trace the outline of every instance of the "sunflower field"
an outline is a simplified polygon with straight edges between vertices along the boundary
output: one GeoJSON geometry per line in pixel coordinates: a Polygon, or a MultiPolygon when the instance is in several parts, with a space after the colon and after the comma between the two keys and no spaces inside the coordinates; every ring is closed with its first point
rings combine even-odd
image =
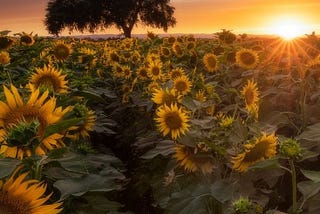
{"type": "Polygon", "coordinates": [[[70,37],[52,38],[23,33],[11,34],[9,30],[0,32],[0,166],[0,213],[65,214],[158,214],[162,213],[175,214],[309,213],[320,214],[320,39],[313,34],[291,41],[273,37],[255,37],[244,34],[236,35],[226,29],[207,38],[198,38],[193,35],[186,35],[161,37],[148,31],[145,38],[119,38],[97,39],[70,37]]]}

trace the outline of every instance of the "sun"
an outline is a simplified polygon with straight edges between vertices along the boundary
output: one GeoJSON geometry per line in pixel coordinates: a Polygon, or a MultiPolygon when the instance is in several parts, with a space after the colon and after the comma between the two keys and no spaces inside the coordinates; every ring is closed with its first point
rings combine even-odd
{"type": "Polygon", "coordinates": [[[285,40],[291,40],[304,35],[310,31],[310,26],[303,21],[296,18],[290,17],[279,17],[275,20],[274,20],[270,26],[270,29],[268,30],[270,34],[278,35],[279,36],[285,40]]]}

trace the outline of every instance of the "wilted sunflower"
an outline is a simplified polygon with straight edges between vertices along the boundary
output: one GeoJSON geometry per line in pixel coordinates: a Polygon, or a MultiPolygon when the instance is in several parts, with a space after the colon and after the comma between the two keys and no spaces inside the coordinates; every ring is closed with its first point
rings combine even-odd
{"type": "Polygon", "coordinates": [[[46,184],[33,179],[27,179],[28,173],[24,173],[20,175],[17,175],[18,171],[20,167],[10,176],[7,181],[1,180],[0,183],[0,213],[5,214],[59,214],[62,210],[61,203],[54,203],[50,204],[46,203],[50,198],[51,194],[45,196],[46,188],[46,184]]]}
{"type": "Polygon", "coordinates": [[[23,33],[20,38],[20,43],[23,45],[28,46],[32,46],[34,43],[35,42],[33,36],[30,34],[23,33]]]}
{"type": "Polygon", "coordinates": [[[241,172],[245,172],[249,166],[253,165],[258,162],[262,160],[270,158],[274,156],[275,156],[276,152],[277,143],[277,139],[274,134],[271,134],[267,136],[266,133],[262,133],[264,134],[259,138],[255,138],[255,142],[251,142],[244,145],[245,151],[232,158],[233,168],[234,169],[241,172]]]}
{"type": "Polygon", "coordinates": [[[59,41],[57,42],[56,42],[53,48],[53,54],[56,59],[60,61],[66,60],[71,54],[72,53],[72,49],[70,45],[68,45],[63,41],[59,41]]]}
{"type": "Polygon", "coordinates": [[[245,101],[246,105],[246,109],[250,112],[251,112],[256,109],[257,105],[258,107],[259,97],[259,92],[257,87],[257,83],[254,82],[254,80],[248,80],[246,85],[243,88],[241,92],[242,95],[245,101]]]}
{"type": "Polygon", "coordinates": [[[29,82],[29,86],[30,86],[32,90],[39,89],[37,88],[48,90],[55,93],[59,94],[66,93],[68,89],[67,82],[69,81],[65,80],[66,76],[62,74],[62,71],[55,68],[50,65],[46,66],[45,64],[43,68],[35,68],[36,72],[32,74],[32,75],[29,82]]]}
{"type": "Polygon", "coordinates": [[[48,96],[48,91],[47,91],[40,95],[39,89],[32,91],[29,100],[25,103],[16,88],[11,84],[11,91],[4,85],[4,92],[7,102],[0,101],[0,126],[2,142],[0,146],[0,153],[5,156],[16,158],[17,157],[21,159],[24,156],[31,156],[31,151],[35,148],[35,153],[39,155],[47,154],[46,151],[64,146],[63,142],[61,140],[63,136],[56,133],[42,139],[44,133],[47,126],[59,122],[64,115],[72,108],[68,107],[63,110],[61,107],[56,108],[56,100],[54,97],[47,100],[48,96]],[[34,148],[34,145],[29,145],[28,142],[15,142],[13,143],[5,141],[12,130],[21,125],[21,123],[26,123],[30,124],[32,123],[39,124],[37,128],[37,138],[41,139],[41,142],[34,148]]]}
{"type": "Polygon", "coordinates": [[[174,80],[174,87],[177,91],[183,95],[184,95],[190,92],[191,90],[192,83],[191,82],[187,76],[183,75],[183,76],[178,77],[175,79],[174,80]]]}
{"type": "Polygon", "coordinates": [[[1,51],[0,54],[0,65],[5,65],[9,63],[10,62],[10,58],[9,53],[5,51],[1,51]]]}
{"type": "Polygon", "coordinates": [[[96,116],[94,111],[88,109],[85,105],[81,104],[76,104],[73,109],[73,113],[74,112],[76,117],[79,118],[84,118],[83,123],[79,125],[73,126],[69,128],[66,136],[74,140],[78,140],[80,137],[80,136],[85,139],[89,137],[89,132],[93,130],[93,126],[94,126],[96,120],[96,116]]]}
{"type": "Polygon", "coordinates": [[[163,136],[165,136],[171,132],[171,136],[174,141],[178,137],[183,134],[188,130],[190,125],[188,124],[189,120],[189,117],[187,112],[181,108],[178,107],[177,104],[171,104],[171,106],[163,105],[158,108],[156,112],[157,118],[155,119],[158,124],[158,125],[160,132],[162,132],[163,136]]]}
{"type": "Polygon", "coordinates": [[[159,59],[159,61],[154,61],[149,63],[148,68],[148,76],[153,80],[158,80],[162,79],[163,75],[162,72],[161,68],[162,70],[162,63],[159,59]]]}
{"type": "Polygon", "coordinates": [[[155,103],[159,105],[164,105],[171,106],[171,104],[177,103],[181,102],[181,95],[178,94],[175,89],[171,89],[165,88],[167,89],[155,89],[152,99],[154,102],[155,103]]]}
{"type": "Polygon", "coordinates": [[[214,168],[214,161],[211,154],[206,146],[198,145],[195,148],[183,145],[179,145],[175,147],[175,152],[174,156],[182,167],[187,171],[189,172],[193,172],[200,171],[204,174],[210,174],[213,172],[214,168]]]}
{"type": "Polygon", "coordinates": [[[215,54],[211,53],[206,53],[208,54],[205,54],[203,58],[203,62],[206,68],[209,72],[213,72],[217,70],[218,66],[218,60],[215,54]]]}
{"type": "Polygon", "coordinates": [[[248,69],[252,69],[256,67],[258,63],[259,59],[258,54],[253,50],[244,48],[236,52],[236,62],[241,68],[248,69]]]}

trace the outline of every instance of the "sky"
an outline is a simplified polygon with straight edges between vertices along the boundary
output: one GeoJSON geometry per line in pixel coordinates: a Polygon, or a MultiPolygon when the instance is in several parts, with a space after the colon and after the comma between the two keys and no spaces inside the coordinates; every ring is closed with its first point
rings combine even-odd
{"type": "MultiPolygon", "coordinates": [[[[177,23],[174,28],[169,28],[167,33],[171,34],[178,33],[214,33],[225,29],[230,30],[235,33],[262,34],[270,34],[274,33],[274,29],[283,30],[287,29],[282,25],[292,25],[309,34],[313,31],[320,31],[320,0],[171,0],[171,4],[175,7],[175,16],[177,23]]],[[[48,0],[0,0],[0,31],[5,30],[10,30],[14,33],[26,32],[41,35],[49,35],[44,26],[45,10],[48,0]]],[[[164,31],[143,26],[138,26],[133,29],[133,33],[146,33],[149,31],[156,33],[164,33],[164,31]]],[[[116,34],[120,33],[116,28],[110,28],[101,33],[112,33],[116,34]]],[[[64,31],[63,34],[68,34],[68,31],[64,31]]],[[[73,34],[79,34],[77,31],[73,34]]]]}

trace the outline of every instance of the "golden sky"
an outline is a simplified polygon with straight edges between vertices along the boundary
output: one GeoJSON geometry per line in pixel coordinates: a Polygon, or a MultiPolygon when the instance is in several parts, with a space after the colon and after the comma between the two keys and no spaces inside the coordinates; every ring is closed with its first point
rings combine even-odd
{"type": "MultiPolygon", "coordinates": [[[[305,26],[305,33],[310,33],[315,30],[317,34],[320,27],[320,0],[172,0],[172,5],[176,8],[175,13],[177,24],[174,28],[169,28],[168,33],[213,33],[224,29],[231,30],[236,33],[270,34],[272,28],[280,22],[284,20],[294,20],[299,22],[299,24],[305,26]]],[[[23,31],[29,33],[33,32],[42,35],[47,35],[43,22],[45,15],[45,10],[48,0],[0,0],[0,30],[10,30],[14,33],[18,33],[23,31]]],[[[139,26],[138,28],[134,28],[133,33],[146,33],[148,30],[156,33],[163,33],[163,30],[154,29],[147,27],[139,26]]],[[[104,33],[120,33],[115,28],[105,30],[104,33]]]]}

